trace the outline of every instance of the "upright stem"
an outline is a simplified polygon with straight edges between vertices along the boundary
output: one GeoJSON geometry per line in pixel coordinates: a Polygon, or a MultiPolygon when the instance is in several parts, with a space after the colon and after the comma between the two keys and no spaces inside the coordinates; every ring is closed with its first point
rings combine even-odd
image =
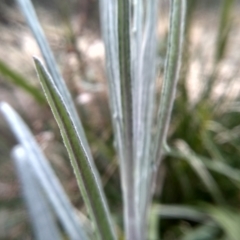
{"type": "Polygon", "coordinates": [[[123,190],[124,198],[124,218],[126,237],[127,240],[137,240],[139,239],[138,235],[140,231],[137,226],[138,224],[136,210],[136,201],[134,192],[135,186],[134,180],[135,180],[133,153],[133,111],[132,107],[133,103],[132,94],[131,64],[130,43],[130,5],[129,0],[118,0],[118,29],[119,51],[120,78],[121,84],[122,105],[123,121],[123,129],[125,149],[124,153],[125,161],[124,165],[122,168],[124,179],[122,179],[124,188],[123,190]]]}
{"type": "Polygon", "coordinates": [[[167,134],[168,129],[174,101],[175,97],[176,87],[179,76],[179,72],[181,63],[182,55],[182,51],[184,32],[185,24],[186,4],[186,0],[172,0],[171,2],[170,33],[168,43],[167,59],[166,62],[165,69],[163,86],[161,96],[157,122],[158,130],[157,135],[155,140],[154,159],[156,167],[158,167],[160,163],[162,156],[163,145],[166,140],[167,134]]]}
{"type": "MultiPolygon", "coordinates": [[[[174,102],[177,83],[178,82],[181,63],[182,57],[182,50],[183,44],[186,15],[186,0],[171,0],[170,30],[168,42],[168,47],[165,68],[163,85],[161,95],[160,104],[158,112],[157,125],[157,133],[154,140],[154,144],[152,164],[153,167],[152,172],[152,176],[150,180],[149,190],[151,185],[154,190],[154,185],[156,180],[157,170],[160,165],[163,153],[163,146],[166,142],[167,134],[174,102]]],[[[150,201],[152,195],[149,191],[149,201],[150,201]]]]}

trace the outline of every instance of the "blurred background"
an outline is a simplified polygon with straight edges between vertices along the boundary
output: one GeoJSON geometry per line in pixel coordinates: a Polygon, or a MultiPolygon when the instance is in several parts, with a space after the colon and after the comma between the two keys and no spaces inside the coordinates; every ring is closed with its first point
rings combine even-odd
{"type": "MultiPolygon", "coordinates": [[[[188,239],[183,237],[206,226],[199,238],[194,239],[240,239],[238,227],[225,229],[224,225],[233,225],[231,221],[240,224],[240,77],[239,69],[240,63],[239,44],[240,40],[240,2],[232,0],[188,0],[187,25],[183,64],[169,134],[169,145],[186,153],[190,157],[167,154],[160,170],[154,200],[154,207],[162,204],[164,215],[154,208],[150,215],[150,228],[154,230],[151,239],[159,239],[159,233],[165,240],[188,239]],[[218,225],[208,225],[209,219],[192,219],[184,214],[179,217],[176,213],[185,206],[190,206],[205,211],[218,225]],[[231,231],[237,232],[232,238],[231,231]]],[[[119,237],[122,230],[122,202],[117,159],[114,148],[111,121],[109,111],[104,60],[104,48],[100,33],[98,0],[33,0],[39,18],[67,85],[71,92],[91,146],[95,161],[100,173],[109,204],[115,219],[119,226],[119,237]]],[[[0,101],[5,101],[15,108],[28,124],[42,149],[51,163],[75,207],[85,214],[85,209],[57,125],[45,100],[35,72],[32,55],[41,56],[39,49],[19,10],[12,0],[0,0],[0,101]]],[[[21,195],[21,191],[10,155],[11,149],[17,143],[1,116],[0,119],[0,239],[33,239],[31,228],[21,195]]],[[[159,37],[158,50],[158,87],[162,81],[168,31],[168,15],[169,1],[165,0],[160,2],[158,32],[159,37]]]]}

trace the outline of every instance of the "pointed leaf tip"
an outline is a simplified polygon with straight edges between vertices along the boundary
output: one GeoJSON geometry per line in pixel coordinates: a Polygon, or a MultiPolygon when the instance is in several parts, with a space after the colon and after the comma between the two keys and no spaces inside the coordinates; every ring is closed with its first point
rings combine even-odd
{"type": "Polygon", "coordinates": [[[11,109],[8,103],[4,102],[0,102],[0,110],[3,114],[7,113],[10,109],[11,112],[11,109]]]}
{"type": "Polygon", "coordinates": [[[41,59],[37,56],[33,55],[32,57],[35,64],[39,63],[42,64],[43,64],[41,59]]]}

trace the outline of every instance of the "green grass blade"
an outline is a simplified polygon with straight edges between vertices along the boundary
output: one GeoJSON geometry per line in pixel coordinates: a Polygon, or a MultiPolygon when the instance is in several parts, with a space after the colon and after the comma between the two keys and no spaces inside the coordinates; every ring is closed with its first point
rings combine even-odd
{"type": "Polygon", "coordinates": [[[175,151],[169,148],[166,153],[172,156],[180,158],[188,162],[192,168],[196,173],[209,191],[215,201],[220,204],[224,203],[224,199],[220,190],[219,189],[217,184],[214,179],[209,172],[207,168],[201,160],[195,154],[189,147],[185,142],[181,141],[181,143],[179,140],[178,146],[179,150],[175,151]]]}
{"type": "Polygon", "coordinates": [[[209,219],[209,216],[205,213],[201,211],[194,208],[194,207],[178,205],[171,205],[159,204],[155,204],[152,211],[156,214],[160,216],[161,218],[176,219],[181,219],[193,221],[198,222],[203,222],[209,219]]]}
{"type": "Polygon", "coordinates": [[[240,185],[240,170],[239,170],[228,165],[223,162],[218,161],[220,160],[214,159],[212,160],[201,156],[197,156],[209,170],[216,172],[226,177],[234,182],[239,189],[240,185]]]}
{"type": "MultiPolygon", "coordinates": [[[[200,156],[196,154],[194,154],[196,158],[198,158],[205,166],[207,168],[212,171],[216,172],[226,177],[231,180],[235,183],[237,187],[240,187],[240,170],[237,169],[230,166],[225,163],[220,161],[217,159],[209,159],[203,156],[200,156]]],[[[188,155],[184,155],[181,153],[173,149],[168,149],[170,150],[167,150],[166,154],[174,157],[185,158],[191,157],[188,155]]]]}
{"type": "Polygon", "coordinates": [[[47,71],[39,60],[35,58],[34,59],[39,78],[52,111],[61,131],[62,136],[70,157],[71,161],[80,189],[83,194],[84,199],[92,218],[93,219],[100,238],[108,240],[115,239],[114,232],[108,208],[97,171],[91,155],[89,155],[84,146],[81,136],[77,131],[73,120],[67,106],[53,81],[47,71]]]}
{"type": "Polygon", "coordinates": [[[219,23],[215,48],[214,64],[212,72],[208,79],[203,92],[202,99],[209,99],[212,93],[213,89],[214,88],[218,78],[217,77],[219,70],[219,64],[224,58],[227,47],[228,41],[229,39],[232,22],[233,7],[234,5],[235,0],[222,0],[220,12],[220,16],[219,23]]]}
{"type": "Polygon", "coordinates": [[[235,0],[222,0],[221,6],[221,10],[219,22],[217,37],[216,43],[215,56],[215,63],[217,63],[222,59],[223,59],[226,49],[227,44],[229,37],[229,33],[231,28],[232,22],[232,16],[234,4],[235,0]]]}
{"type": "MultiPolygon", "coordinates": [[[[206,223],[203,225],[198,226],[200,227],[195,228],[192,230],[185,232],[184,231],[184,236],[180,239],[183,240],[211,240],[216,239],[214,240],[220,239],[216,237],[219,235],[220,230],[219,227],[213,222],[211,221],[206,223]]],[[[221,240],[223,240],[222,237],[221,240]]]]}
{"type": "Polygon", "coordinates": [[[177,219],[185,221],[192,221],[198,223],[204,223],[204,222],[209,220],[209,219],[208,215],[200,210],[196,209],[193,207],[185,205],[171,205],[159,204],[155,204],[151,207],[149,215],[149,232],[148,239],[151,240],[156,240],[160,238],[158,236],[159,220],[161,224],[161,219],[170,219],[177,220],[177,219]]]}
{"type": "Polygon", "coordinates": [[[32,96],[38,103],[42,104],[46,102],[46,101],[43,95],[39,90],[39,89],[35,87],[28,83],[28,81],[22,76],[18,73],[12,69],[6,64],[2,61],[0,59],[0,74],[7,78],[8,79],[16,85],[20,87],[32,96]]]}
{"type": "Polygon", "coordinates": [[[234,211],[234,212],[224,208],[210,207],[208,213],[212,218],[214,221],[218,223],[225,233],[228,240],[238,240],[240,235],[240,230],[239,226],[240,224],[240,216],[239,212],[234,211]]]}
{"type": "Polygon", "coordinates": [[[208,151],[211,157],[212,158],[217,159],[222,162],[226,162],[226,158],[225,160],[221,153],[220,149],[218,149],[218,147],[212,139],[211,136],[207,130],[203,130],[202,135],[203,143],[205,147],[208,151]]]}
{"type": "Polygon", "coordinates": [[[29,159],[27,153],[20,144],[13,149],[12,154],[16,168],[18,177],[20,180],[22,190],[24,199],[30,216],[30,221],[34,231],[35,238],[38,240],[45,240],[49,239],[60,240],[61,238],[57,225],[45,195],[41,187],[38,183],[36,177],[32,168],[29,163],[29,159]]]}
{"type": "Polygon", "coordinates": [[[9,125],[11,129],[18,141],[24,148],[30,157],[31,161],[29,162],[34,170],[36,176],[39,182],[46,193],[52,206],[56,213],[63,227],[68,234],[71,240],[86,239],[86,235],[82,229],[77,217],[59,181],[53,171],[48,161],[43,154],[27,126],[13,109],[9,105],[5,103],[1,103],[0,109],[9,125]]]}
{"type": "Polygon", "coordinates": [[[191,51],[190,52],[191,40],[190,42],[191,36],[191,30],[193,26],[193,18],[195,10],[197,4],[196,0],[188,0],[187,2],[186,19],[184,37],[183,50],[182,48],[183,54],[182,59],[182,63],[180,71],[178,88],[181,93],[182,98],[184,99],[186,104],[188,104],[189,99],[188,98],[187,81],[188,73],[190,69],[191,51]]]}

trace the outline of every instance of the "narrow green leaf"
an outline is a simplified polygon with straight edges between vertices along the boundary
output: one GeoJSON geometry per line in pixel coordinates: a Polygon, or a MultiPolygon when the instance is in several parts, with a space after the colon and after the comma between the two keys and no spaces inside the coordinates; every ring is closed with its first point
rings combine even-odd
{"type": "MultiPolygon", "coordinates": [[[[122,116],[121,99],[120,80],[119,69],[118,54],[119,56],[118,49],[117,26],[117,1],[100,0],[100,6],[101,28],[105,45],[106,57],[106,67],[108,78],[107,77],[110,99],[110,104],[112,112],[113,124],[118,126],[119,130],[121,127],[122,116]]],[[[118,142],[118,137],[117,140],[118,142]]]]}
{"type": "Polygon", "coordinates": [[[153,211],[154,213],[159,215],[162,218],[178,219],[191,220],[189,221],[203,222],[209,219],[208,215],[205,213],[190,206],[175,205],[155,204],[153,207],[153,211]]]}
{"type": "Polygon", "coordinates": [[[34,170],[35,175],[47,195],[49,200],[59,219],[63,227],[68,234],[71,240],[86,239],[86,235],[82,228],[74,211],[58,179],[54,173],[48,161],[43,154],[31,133],[29,129],[26,125],[14,110],[6,103],[0,103],[0,109],[8,123],[19,143],[23,146],[24,150],[28,155],[30,160],[29,163],[34,170]]]}
{"type": "Polygon", "coordinates": [[[135,173],[133,146],[133,98],[131,68],[132,68],[131,61],[130,33],[131,20],[130,18],[131,4],[129,0],[118,0],[118,42],[120,79],[121,85],[122,115],[123,113],[123,128],[124,150],[124,159],[121,170],[122,172],[122,178],[121,178],[124,191],[123,190],[124,206],[124,223],[125,227],[126,239],[140,239],[140,231],[138,222],[137,217],[137,197],[135,193],[135,180],[136,182],[135,173]]]}
{"type": "Polygon", "coordinates": [[[229,36],[230,29],[232,24],[232,15],[231,17],[234,5],[235,0],[222,0],[221,6],[221,10],[218,29],[217,37],[216,41],[215,58],[215,62],[217,63],[223,58],[225,53],[228,40],[229,36]]]}
{"type": "Polygon", "coordinates": [[[65,91],[66,87],[66,86],[63,79],[62,78],[56,63],[52,52],[50,48],[47,40],[39,22],[35,11],[33,6],[31,0],[16,0],[20,9],[22,13],[26,19],[27,23],[31,30],[35,38],[43,56],[49,70],[59,90],[62,94],[68,98],[69,98],[71,97],[66,95],[69,93],[65,91]]]}
{"type": "MultiPolygon", "coordinates": [[[[144,17],[143,19],[144,13],[144,8],[143,0],[134,0],[132,10],[133,8],[133,17],[132,15],[133,22],[131,30],[131,57],[131,61],[134,65],[132,68],[133,89],[133,96],[139,84],[139,79],[138,79],[140,63],[140,59],[142,52],[143,28],[144,30],[144,17]]],[[[134,103],[134,107],[135,109],[135,105],[134,103]]]]}
{"type": "Polygon", "coordinates": [[[201,160],[195,154],[189,147],[185,142],[179,140],[178,145],[179,150],[175,151],[169,148],[166,153],[172,156],[178,157],[188,162],[193,169],[207,188],[215,201],[220,204],[224,203],[224,199],[220,190],[219,189],[217,184],[214,179],[209,172],[207,168],[201,160]]]}
{"type": "Polygon", "coordinates": [[[111,221],[109,211],[102,188],[100,180],[95,166],[92,157],[84,147],[82,136],[76,131],[76,127],[67,106],[53,81],[47,71],[42,64],[37,58],[34,58],[35,63],[39,78],[52,111],[61,131],[62,136],[70,158],[79,187],[83,195],[84,199],[92,218],[93,219],[100,238],[108,240],[115,239],[114,232],[111,221]]]}
{"type": "Polygon", "coordinates": [[[238,188],[240,187],[240,170],[232,167],[229,165],[216,159],[209,159],[205,157],[197,155],[195,155],[209,170],[216,172],[224,176],[233,181],[238,188]]]}
{"type": "Polygon", "coordinates": [[[220,150],[212,139],[211,136],[207,130],[203,130],[202,133],[202,135],[203,141],[202,141],[205,147],[208,151],[211,157],[215,159],[217,159],[222,162],[226,162],[226,158],[225,160],[220,150]]]}
{"type": "Polygon", "coordinates": [[[36,14],[33,7],[31,0],[16,0],[21,10],[24,15],[29,26],[37,42],[46,63],[48,69],[52,77],[54,82],[62,96],[63,96],[64,100],[68,106],[78,132],[80,132],[86,150],[90,153],[90,149],[83,129],[82,124],[79,118],[74,104],[72,100],[71,95],[67,88],[65,83],[61,75],[55,60],[52,52],[49,46],[48,42],[40,25],[36,14]]]}
{"type": "Polygon", "coordinates": [[[159,239],[157,234],[159,226],[159,220],[161,223],[161,219],[176,219],[192,221],[199,223],[204,223],[209,221],[209,217],[206,213],[191,206],[181,205],[173,205],[157,204],[153,204],[149,216],[149,240],[155,240],[159,239]]]}
{"type": "Polygon", "coordinates": [[[31,225],[33,226],[35,238],[38,240],[45,240],[49,239],[60,240],[61,238],[57,225],[51,210],[48,202],[42,188],[38,183],[35,175],[28,158],[27,153],[20,144],[13,149],[12,154],[17,171],[20,181],[23,194],[27,208],[29,212],[31,225]]]}
{"type": "MultiPolygon", "coordinates": [[[[120,75],[121,83],[122,106],[123,112],[123,122],[124,126],[127,135],[125,138],[129,137],[130,140],[124,139],[127,140],[126,145],[129,149],[130,153],[132,150],[132,141],[133,135],[132,130],[133,132],[132,121],[132,88],[131,69],[131,65],[130,30],[130,4],[129,0],[118,0],[118,22],[119,56],[120,75]]],[[[131,157],[131,152],[129,156],[131,157]]]]}
{"type": "Polygon", "coordinates": [[[194,156],[191,156],[191,158],[185,158],[204,184],[212,196],[216,203],[222,204],[224,202],[222,194],[218,187],[218,186],[214,179],[211,175],[208,170],[205,166],[199,159],[194,156]]]}
{"type": "Polygon", "coordinates": [[[179,78],[178,91],[181,92],[181,99],[182,97],[186,104],[187,103],[189,102],[188,96],[187,81],[188,73],[190,69],[191,59],[191,53],[190,49],[191,45],[191,32],[193,25],[193,18],[197,4],[197,0],[189,0],[186,2],[187,4],[185,29],[184,34],[184,40],[183,47],[182,51],[183,51],[182,61],[179,78]]]}
{"type": "Polygon", "coordinates": [[[39,90],[39,89],[35,87],[28,83],[28,81],[18,73],[12,69],[2,61],[0,59],[0,74],[1,74],[12,82],[16,85],[20,87],[32,96],[38,103],[42,104],[46,102],[46,101],[43,95],[39,90]]]}
{"type": "MultiPolygon", "coordinates": [[[[135,60],[140,66],[135,66],[137,72],[133,90],[134,98],[133,103],[135,99],[134,107],[135,109],[133,123],[134,121],[134,142],[136,146],[134,151],[136,164],[136,191],[140,191],[135,195],[139,195],[140,216],[139,217],[142,223],[146,218],[149,201],[148,190],[148,183],[151,176],[151,154],[152,132],[155,116],[154,111],[156,99],[156,92],[155,85],[156,81],[157,53],[157,38],[156,33],[158,10],[158,0],[150,0],[146,2],[144,29],[143,33],[141,35],[141,29],[139,30],[138,37],[141,44],[139,49],[137,49],[138,53],[136,53],[135,60]]],[[[141,15],[141,7],[141,3],[136,3],[140,5],[140,7],[136,6],[137,10],[141,15]]],[[[143,21],[144,17],[143,17],[137,21],[143,21]]],[[[142,25],[138,23],[139,27],[142,25]]]]}
{"type": "MultiPolygon", "coordinates": [[[[121,95],[120,80],[118,55],[119,55],[118,47],[117,28],[117,1],[100,0],[100,12],[102,33],[105,46],[106,58],[106,65],[109,95],[109,102],[110,104],[112,121],[117,153],[118,153],[120,164],[120,168],[122,169],[124,165],[125,160],[124,153],[125,148],[124,145],[124,141],[122,121],[122,112],[121,95]]],[[[124,175],[121,169],[121,178],[124,179],[124,175]]],[[[122,187],[125,189],[125,186],[122,187]]]]}
{"type": "Polygon", "coordinates": [[[156,92],[155,88],[156,78],[157,54],[156,48],[157,42],[156,32],[158,11],[158,0],[151,0],[147,1],[139,0],[134,0],[132,7],[132,17],[131,48],[132,91],[133,111],[133,149],[135,184],[135,200],[137,208],[137,219],[139,222],[141,232],[139,236],[143,239],[146,238],[147,212],[151,199],[149,192],[149,179],[151,176],[151,148],[152,132],[154,120],[154,112],[156,92]]]}
{"type": "Polygon", "coordinates": [[[132,169],[131,162],[133,162],[133,123],[132,116],[133,118],[132,110],[133,112],[132,106],[133,102],[132,97],[132,88],[131,69],[131,65],[130,42],[130,5],[129,0],[118,0],[118,27],[119,49],[119,64],[120,68],[121,90],[122,101],[123,123],[124,137],[126,150],[126,154],[125,158],[129,161],[128,166],[131,172],[132,169]]]}
{"type": "Polygon", "coordinates": [[[166,141],[167,133],[173,106],[173,101],[174,103],[177,82],[179,77],[179,73],[181,65],[182,54],[182,50],[184,38],[185,23],[186,11],[186,0],[171,0],[170,32],[169,36],[168,45],[167,56],[165,65],[164,78],[159,108],[158,112],[157,125],[157,132],[156,137],[154,141],[154,162],[157,168],[159,166],[162,156],[163,145],[166,141]]]}
{"type": "MultiPolygon", "coordinates": [[[[205,166],[207,168],[210,170],[218,173],[225,176],[236,183],[237,186],[240,187],[240,170],[234,168],[230,166],[225,163],[220,161],[217,159],[209,159],[203,156],[202,156],[195,154],[194,154],[196,158],[198,158],[205,166]]],[[[176,151],[178,150],[171,149],[169,148],[166,152],[167,155],[175,157],[184,158],[190,158],[192,157],[188,155],[184,155],[183,153],[176,151]]]]}
{"type": "Polygon", "coordinates": [[[240,227],[239,229],[240,221],[240,214],[239,212],[231,211],[227,209],[214,207],[210,207],[208,212],[211,217],[219,224],[224,231],[226,235],[228,240],[239,240],[240,232],[240,227]]]}
{"type": "MultiPolygon", "coordinates": [[[[220,229],[214,222],[210,221],[211,222],[207,222],[192,230],[185,232],[184,231],[184,236],[180,239],[183,240],[211,240],[215,239],[215,240],[219,239],[216,237],[219,235],[220,229]]],[[[221,240],[223,240],[222,237],[221,240]]]]}
{"type": "Polygon", "coordinates": [[[152,144],[153,148],[150,160],[151,168],[151,174],[148,180],[147,187],[148,191],[146,195],[151,199],[152,194],[154,185],[156,180],[157,172],[159,166],[161,162],[163,151],[163,147],[166,142],[167,134],[174,102],[177,83],[179,75],[181,64],[183,43],[184,39],[185,24],[186,18],[186,0],[171,0],[170,15],[170,31],[169,35],[168,44],[167,55],[165,64],[164,77],[157,119],[157,124],[152,144]]]}

